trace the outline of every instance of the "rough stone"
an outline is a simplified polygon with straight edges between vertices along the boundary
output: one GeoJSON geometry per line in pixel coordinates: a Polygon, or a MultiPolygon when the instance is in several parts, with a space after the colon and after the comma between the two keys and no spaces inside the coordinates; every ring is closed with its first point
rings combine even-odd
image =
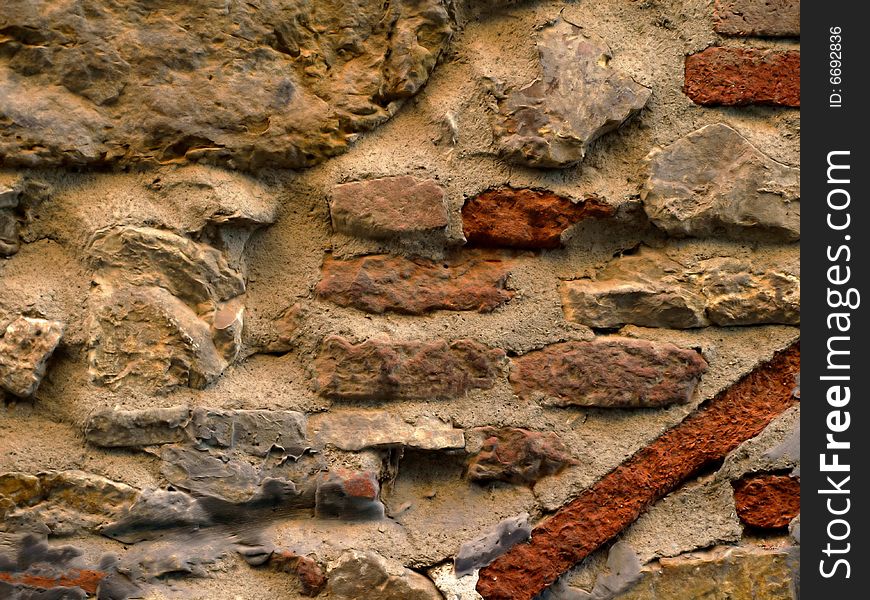
{"type": "Polygon", "coordinates": [[[0,388],[20,397],[29,397],[35,393],[46,372],[48,360],[60,342],[64,329],[63,323],[51,320],[21,316],[9,323],[0,339],[0,388]]]}
{"type": "Polygon", "coordinates": [[[568,450],[557,434],[553,432],[538,432],[517,428],[501,428],[485,427],[474,431],[485,437],[480,451],[471,458],[467,473],[468,478],[475,481],[492,481],[497,480],[520,484],[531,485],[543,477],[559,473],[567,466],[575,463],[568,450]]]}
{"type": "Polygon", "coordinates": [[[206,452],[182,446],[165,446],[160,449],[161,473],[174,487],[202,496],[209,496],[235,504],[240,504],[250,501],[258,492],[261,478],[256,469],[246,461],[227,457],[219,457],[206,452]]]}
{"type": "Polygon", "coordinates": [[[672,344],[617,337],[599,337],[592,341],[575,341],[553,344],[537,351],[533,351],[512,360],[510,380],[516,394],[525,399],[539,400],[549,406],[653,407],[689,402],[702,373],[707,369],[707,363],[697,352],[680,348],[672,344]]]}
{"type": "Polygon", "coordinates": [[[298,579],[304,595],[311,597],[317,596],[326,586],[327,580],[320,566],[316,561],[306,556],[301,556],[287,550],[273,552],[269,559],[269,566],[280,571],[294,573],[298,579]]]}
{"type": "Polygon", "coordinates": [[[335,565],[329,570],[327,590],[329,597],[338,600],[356,600],[360,598],[366,598],[370,600],[444,600],[434,585],[428,578],[404,567],[401,563],[387,559],[371,551],[346,550],[339,558],[335,565]]]}
{"type": "Polygon", "coordinates": [[[781,352],[714,398],[702,408],[657,438],[533,529],[530,543],[516,546],[480,571],[477,590],[486,600],[530,600],[567,570],[612,538],[640,516],[647,507],[667,494],[688,477],[695,474],[706,465],[723,458],[743,442],[756,436],[775,418],[795,403],[791,392],[794,376],[800,369],[800,346],[796,344],[781,352]]]}
{"type": "Polygon", "coordinates": [[[69,545],[50,545],[44,536],[28,535],[19,536],[9,545],[17,551],[14,555],[0,554],[0,595],[11,600],[83,600],[96,594],[103,580],[109,576],[108,571],[84,567],[83,553],[79,548],[69,545]]]}
{"type": "Polygon", "coordinates": [[[502,350],[489,348],[471,340],[458,340],[400,341],[371,339],[359,344],[353,344],[344,338],[334,335],[326,338],[315,361],[316,385],[321,394],[330,398],[350,400],[431,399],[438,400],[458,397],[473,389],[490,389],[500,374],[505,355],[502,350]]]}
{"type": "Polygon", "coordinates": [[[368,238],[381,239],[429,240],[444,243],[448,219],[444,190],[433,179],[421,179],[406,175],[340,184],[333,189],[329,203],[332,224],[335,231],[368,238]]]}
{"type": "Polygon", "coordinates": [[[347,451],[358,451],[363,449],[395,446],[423,450],[437,451],[463,448],[465,444],[463,429],[456,429],[450,424],[435,418],[422,416],[417,418],[414,424],[407,422],[397,415],[386,411],[343,411],[341,412],[328,412],[316,421],[314,438],[321,444],[329,445],[347,451]]]}
{"type": "Polygon", "coordinates": [[[581,162],[591,142],[603,135],[614,130],[644,107],[651,94],[650,90],[623,74],[609,67],[610,51],[603,42],[587,38],[579,27],[560,21],[544,28],[538,46],[542,76],[524,87],[511,91],[499,103],[499,112],[494,129],[501,155],[510,162],[533,167],[568,167],[581,162]]]}
{"type": "Polygon", "coordinates": [[[308,446],[306,438],[306,419],[304,414],[296,411],[241,410],[233,412],[233,447],[241,451],[255,456],[264,457],[273,449],[279,450],[286,455],[300,457],[308,446]]]}
{"type": "Polygon", "coordinates": [[[241,274],[230,268],[222,253],[208,245],[196,242],[168,231],[146,227],[122,226],[99,232],[92,240],[89,247],[92,265],[98,269],[111,270],[113,276],[132,285],[145,286],[157,286],[165,289],[192,307],[229,300],[245,292],[245,284],[241,274]]]}
{"type": "Polygon", "coordinates": [[[85,426],[85,437],[89,443],[103,447],[135,447],[179,442],[187,438],[186,428],[190,420],[190,409],[184,405],[175,407],[132,410],[104,409],[90,416],[85,426]]]}
{"type": "Polygon", "coordinates": [[[460,547],[454,559],[454,571],[458,577],[469,575],[478,569],[491,563],[494,559],[508,551],[515,544],[526,541],[531,536],[531,527],[529,523],[529,513],[524,513],[514,517],[509,517],[501,521],[492,529],[476,539],[463,543],[460,547]]]}
{"type": "Polygon", "coordinates": [[[407,314],[420,315],[436,310],[444,310],[489,312],[510,300],[515,293],[505,288],[513,261],[494,255],[464,252],[442,261],[384,255],[375,255],[349,260],[324,259],[322,277],[316,288],[318,296],[342,306],[350,306],[371,313],[397,312],[407,314]]]}
{"type": "Polygon", "coordinates": [[[716,0],[715,7],[715,32],[726,35],[742,36],[800,37],[800,0],[716,0]]]}
{"type": "Polygon", "coordinates": [[[708,598],[712,600],[725,600],[729,598],[752,598],[758,600],[797,600],[798,596],[795,587],[794,572],[797,567],[797,557],[787,549],[766,549],[747,547],[719,547],[710,551],[695,553],[669,559],[665,558],[643,570],[640,581],[628,591],[618,596],[619,600],[667,600],[675,598],[708,598]]]}
{"type": "Polygon", "coordinates": [[[800,50],[777,50],[749,48],[711,47],[701,52],[688,55],[685,62],[685,83],[683,91],[695,103],[706,106],[725,106],[766,105],[800,107],[800,50]]]}
{"type": "Polygon", "coordinates": [[[393,3],[365,0],[350,4],[284,0],[255,5],[241,4],[228,8],[206,0],[163,7],[158,16],[146,10],[119,10],[110,2],[99,1],[82,13],[77,6],[19,0],[6,4],[2,20],[4,61],[0,73],[0,162],[18,166],[97,165],[142,162],[150,164],[205,161],[237,168],[307,167],[343,151],[359,134],[384,122],[426,82],[451,34],[450,18],[441,0],[393,3]]]}
{"type": "Polygon", "coordinates": [[[322,474],[317,484],[315,514],[321,518],[335,518],[349,520],[371,520],[384,519],[385,509],[379,498],[380,486],[376,474],[372,472],[360,472],[337,468],[328,473],[322,474]]]}
{"type": "Polygon", "coordinates": [[[486,191],[466,201],[462,209],[463,232],[470,245],[537,249],[552,249],[561,247],[561,234],[572,225],[585,219],[611,217],[616,209],[594,196],[576,202],[548,191],[503,187],[486,191]]]}
{"type": "Polygon", "coordinates": [[[637,253],[616,259],[596,274],[594,278],[564,281],[560,285],[564,313],[567,320],[598,328],[614,328],[629,324],[647,327],[693,328],[711,325],[728,326],[770,324],[798,325],[800,321],[800,281],[798,276],[782,271],[761,269],[746,259],[716,258],[700,261],[692,267],[686,267],[671,259],[663,252],[641,247],[637,253]]]}
{"type": "Polygon", "coordinates": [[[301,304],[297,303],[280,312],[272,322],[266,335],[260,344],[261,351],[265,353],[283,354],[290,351],[299,336],[300,328],[303,318],[304,310],[301,304]]]}
{"type": "Polygon", "coordinates": [[[19,229],[19,224],[18,219],[14,212],[10,209],[4,208],[0,208],[0,257],[6,257],[11,256],[18,252],[20,248],[19,229]]]}
{"type": "Polygon", "coordinates": [[[427,570],[427,574],[434,583],[443,596],[444,600],[482,600],[482,598],[477,592],[475,588],[477,581],[477,574],[476,572],[460,577],[455,574],[452,563],[447,562],[427,570]]]}
{"type": "Polygon", "coordinates": [[[540,600],[610,600],[623,597],[619,595],[630,588],[642,578],[641,564],[636,552],[629,544],[619,540],[610,548],[604,570],[598,574],[591,590],[588,591],[570,586],[561,580],[546,590],[541,595],[540,600]]]}
{"type": "Polygon", "coordinates": [[[165,393],[177,387],[204,388],[217,380],[227,366],[227,362],[214,345],[210,326],[193,312],[190,307],[162,287],[126,286],[114,289],[110,286],[98,286],[98,290],[92,294],[94,313],[89,352],[90,372],[94,382],[115,389],[126,386],[136,386],[159,393],[165,393]]]}
{"type": "Polygon", "coordinates": [[[746,477],[733,483],[734,487],[734,498],[737,514],[744,523],[752,527],[767,529],[786,528],[800,512],[800,479],[785,475],[757,475],[746,477]]]}
{"type": "Polygon", "coordinates": [[[644,208],[652,223],[674,236],[717,237],[771,241],[794,241],[800,238],[800,169],[777,162],[766,155],[728,125],[720,123],[706,126],[659,150],[654,151],[649,155],[650,175],[642,193],[644,208]]]}
{"type": "Polygon", "coordinates": [[[130,508],[124,511],[119,519],[101,528],[101,534],[127,544],[133,544],[143,541],[161,537],[169,530],[190,534],[213,523],[211,518],[201,502],[184,492],[160,490],[143,490],[130,508]]]}

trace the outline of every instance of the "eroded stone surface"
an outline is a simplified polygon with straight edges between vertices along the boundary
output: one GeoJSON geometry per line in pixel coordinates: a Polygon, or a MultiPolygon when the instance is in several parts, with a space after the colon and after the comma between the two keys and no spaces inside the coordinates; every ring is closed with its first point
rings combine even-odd
{"type": "Polygon", "coordinates": [[[110,409],[102,410],[90,416],[85,427],[85,438],[92,444],[103,447],[132,447],[179,442],[187,438],[186,428],[190,420],[190,409],[184,405],[175,407],[132,410],[120,410],[110,409]]]}
{"type": "Polygon", "coordinates": [[[543,477],[557,473],[575,462],[565,445],[555,432],[539,432],[516,428],[503,428],[483,427],[472,432],[484,438],[480,451],[472,457],[468,467],[467,475],[471,480],[482,481],[498,480],[527,485],[533,484],[543,477]]]}
{"type": "Polygon", "coordinates": [[[652,92],[627,76],[607,66],[611,53],[603,42],[586,37],[580,28],[563,21],[545,27],[538,43],[542,77],[521,89],[511,91],[501,103],[494,129],[501,155],[510,162],[535,167],[567,167],[582,161],[590,144],[599,137],[613,130],[644,107],[652,92]]]}
{"type": "Polygon", "coordinates": [[[319,443],[330,445],[343,450],[354,451],[370,448],[397,446],[423,450],[437,450],[460,449],[466,445],[463,430],[454,428],[449,424],[435,418],[420,416],[413,424],[404,420],[398,415],[385,411],[334,411],[322,415],[312,427],[316,430],[315,437],[319,443]]]}
{"type": "Polygon", "coordinates": [[[537,351],[533,351],[512,360],[510,380],[515,392],[522,398],[538,400],[546,404],[558,406],[651,407],[689,402],[701,375],[707,369],[707,363],[697,352],[680,348],[672,344],[617,337],[601,337],[589,342],[575,341],[553,344],[537,351]]]}
{"type": "Polygon", "coordinates": [[[489,312],[510,300],[515,293],[505,288],[513,261],[494,255],[464,252],[443,261],[385,255],[375,255],[349,260],[325,259],[322,270],[322,277],[315,290],[319,296],[342,306],[350,306],[372,313],[394,312],[417,315],[437,310],[475,310],[481,312],[489,312]]]}
{"type": "Polygon", "coordinates": [[[336,231],[368,238],[381,239],[395,238],[444,242],[448,218],[443,189],[433,179],[421,179],[407,175],[339,184],[333,189],[329,205],[333,226],[336,231]]]}
{"type": "Polygon", "coordinates": [[[775,418],[795,403],[792,393],[794,375],[800,370],[800,346],[796,344],[783,351],[710,401],[706,406],[657,438],[534,529],[529,543],[517,545],[480,572],[477,590],[486,600],[530,600],[559,576],[636,520],[648,506],[671,491],[685,479],[713,461],[720,460],[743,442],[756,436],[775,418]]]}
{"type": "Polygon", "coordinates": [[[800,35],[800,0],[716,0],[715,7],[715,31],[721,34],[739,36],[772,36],[783,37],[800,35]]]}
{"type": "Polygon", "coordinates": [[[51,320],[21,316],[8,325],[0,340],[0,388],[20,397],[28,397],[34,394],[45,374],[48,361],[61,339],[64,329],[63,323],[51,320]]]}
{"type": "Polygon", "coordinates": [[[486,191],[466,201],[462,209],[463,232],[469,244],[473,245],[535,249],[550,249],[561,247],[561,234],[572,225],[587,218],[605,218],[615,214],[615,209],[598,198],[592,197],[576,202],[548,191],[504,187],[486,191]]]}
{"type": "Polygon", "coordinates": [[[312,597],[316,596],[326,587],[327,579],[319,564],[314,560],[306,556],[301,556],[291,551],[285,550],[271,553],[268,564],[274,569],[281,571],[294,573],[297,577],[304,595],[312,597]]]}
{"type": "Polygon", "coordinates": [[[326,337],[315,361],[316,384],[320,393],[331,398],[353,400],[428,399],[446,399],[460,396],[472,389],[488,389],[494,385],[505,356],[502,350],[489,348],[471,340],[458,340],[451,342],[436,340],[415,342],[371,339],[359,344],[354,344],[339,336],[326,337]]]}
{"type": "Polygon", "coordinates": [[[360,598],[368,598],[379,600],[444,600],[434,585],[428,578],[404,567],[401,563],[387,559],[371,551],[346,550],[339,558],[335,565],[329,570],[327,590],[329,597],[344,600],[356,600],[360,598]]]}
{"type": "Polygon", "coordinates": [[[706,126],[651,154],[648,158],[651,173],[642,193],[644,209],[653,223],[675,237],[722,237],[771,241],[794,241],[800,238],[800,169],[774,161],[728,125],[719,123],[706,126]]]}
{"type": "Polygon", "coordinates": [[[477,538],[461,545],[454,559],[454,570],[457,576],[462,577],[470,574],[476,570],[489,564],[496,558],[510,549],[513,545],[527,540],[531,533],[528,512],[517,516],[504,519],[489,531],[477,538]]]}
{"type": "Polygon", "coordinates": [[[684,93],[695,103],[706,106],[740,106],[754,104],[793,107],[800,107],[800,51],[747,48],[713,47],[686,57],[684,93]]]}
{"type": "Polygon", "coordinates": [[[738,516],[746,525],[767,529],[786,528],[800,512],[800,482],[798,478],[785,475],[758,475],[746,477],[734,483],[734,500],[738,516]]]}
{"type": "Polygon", "coordinates": [[[355,471],[339,468],[335,468],[331,472],[322,474],[317,483],[315,513],[319,518],[339,518],[349,520],[359,520],[380,519],[384,518],[385,509],[379,498],[380,486],[376,473],[369,471],[355,471]]]}
{"type": "Polygon", "coordinates": [[[800,325],[800,280],[797,275],[779,270],[764,270],[746,259],[716,258],[700,261],[690,268],[671,259],[663,252],[641,247],[637,253],[618,258],[596,274],[594,278],[563,281],[560,285],[564,314],[568,320],[596,328],[613,328],[628,324],[648,327],[693,328],[711,325],[728,326],[770,324],[800,325]]]}
{"type": "Polygon", "coordinates": [[[140,162],[159,163],[206,160],[244,169],[267,166],[305,167],[343,151],[358,134],[385,121],[425,83],[451,33],[448,12],[440,0],[392,3],[365,0],[351,4],[282,0],[255,5],[239,4],[228,8],[206,0],[164,6],[160,11],[118,9],[112,2],[99,1],[82,13],[77,6],[24,0],[7,3],[0,25],[4,33],[0,83],[0,162],[20,166],[87,165],[140,162]]]}

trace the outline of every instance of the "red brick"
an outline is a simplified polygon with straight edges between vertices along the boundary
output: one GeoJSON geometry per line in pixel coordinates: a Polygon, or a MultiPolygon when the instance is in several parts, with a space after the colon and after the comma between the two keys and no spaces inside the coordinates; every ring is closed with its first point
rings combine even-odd
{"type": "Polygon", "coordinates": [[[0,572],[0,581],[5,581],[11,584],[16,584],[32,588],[46,589],[63,588],[79,588],[92,595],[96,593],[100,581],[106,577],[107,573],[99,571],[86,570],[74,570],[55,576],[40,575],[36,574],[0,572]]]}
{"type": "Polygon", "coordinates": [[[719,34],[741,36],[772,36],[777,37],[800,36],[800,0],[716,0],[715,9],[716,24],[715,29],[719,34]]]}
{"type": "Polygon", "coordinates": [[[650,505],[675,489],[684,481],[705,467],[723,458],[743,442],[756,436],[777,416],[796,402],[792,392],[800,366],[799,343],[781,352],[711,400],[699,410],[643,448],[534,529],[529,543],[517,545],[480,571],[477,591],[487,600],[529,600],[556,580],[559,576],[619,533],[638,518],[650,505]]]}
{"type": "Polygon", "coordinates": [[[318,595],[326,585],[327,579],[318,563],[309,557],[299,555],[291,551],[275,551],[270,558],[270,566],[276,570],[295,574],[298,578],[304,595],[312,597],[318,595]]]}
{"type": "Polygon", "coordinates": [[[734,482],[734,497],[737,514],[746,525],[759,528],[774,529],[787,527],[800,511],[800,482],[798,478],[782,475],[766,475],[751,476],[734,482]]]}
{"type": "Polygon", "coordinates": [[[317,295],[342,306],[348,306],[372,313],[394,312],[418,315],[437,310],[473,311],[488,312],[510,300],[514,294],[505,287],[512,263],[508,260],[501,260],[497,255],[477,252],[464,252],[442,261],[386,255],[374,255],[348,260],[325,259],[322,269],[322,277],[316,288],[317,295]]]}
{"type": "Polygon", "coordinates": [[[719,105],[736,106],[755,104],[794,107],[800,107],[800,52],[796,50],[788,51],[713,47],[687,57],[685,63],[685,83],[683,91],[696,103],[707,106],[719,105]]]}
{"type": "Polygon", "coordinates": [[[560,235],[564,230],[583,219],[608,217],[614,215],[614,208],[595,197],[575,202],[551,192],[505,187],[486,191],[467,201],[462,210],[463,230],[469,244],[475,245],[535,249],[557,248],[561,246],[560,235]]]}
{"type": "Polygon", "coordinates": [[[468,479],[479,481],[499,480],[522,484],[533,484],[542,477],[558,473],[568,465],[576,462],[555,432],[539,432],[516,428],[500,428],[484,427],[479,432],[486,436],[481,450],[471,459],[468,469],[468,479]]]}

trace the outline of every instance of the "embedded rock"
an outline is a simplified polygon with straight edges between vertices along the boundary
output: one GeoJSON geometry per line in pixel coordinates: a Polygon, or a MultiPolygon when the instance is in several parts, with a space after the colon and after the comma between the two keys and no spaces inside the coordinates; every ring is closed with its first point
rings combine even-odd
{"type": "Polygon", "coordinates": [[[388,447],[395,446],[423,450],[439,450],[460,449],[465,446],[465,437],[462,429],[457,429],[435,418],[421,416],[412,424],[407,422],[397,415],[386,411],[345,411],[326,413],[319,418],[314,426],[317,442],[348,451],[357,451],[368,448],[388,447]]]}
{"type": "Polygon", "coordinates": [[[722,47],[711,47],[706,50],[686,56],[684,92],[694,103],[705,106],[728,106],[767,105],[800,108],[800,51],[750,48],[722,47]]]}
{"type": "Polygon", "coordinates": [[[135,502],[123,512],[120,518],[101,529],[101,534],[124,543],[131,544],[164,536],[167,530],[175,530],[181,533],[190,534],[212,523],[211,517],[201,502],[184,492],[160,490],[143,490],[135,502]]]}
{"type": "Polygon", "coordinates": [[[371,339],[359,344],[353,344],[344,338],[332,335],[326,338],[315,361],[316,384],[320,393],[330,398],[351,400],[430,399],[446,399],[458,397],[473,389],[490,389],[500,373],[505,354],[502,350],[489,348],[471,340],[398,341],[371,339]]]}
{"type": "Polygon", "coordinates": [[[732,259],[716,258],[704,262],[699,284],[707,302],[706,310],[708,318],[717,325],[725,326],[748,325],[771,323],[800,325],[800,281],[797,276],[779,271],[757,272],[743,262],[732,259]]]}
{"type": "Polygon", "coordinates": [[[0,163],[21,166],[147,164],[208,161],[246,170],[268,166],[296,168],[310,166],[344,151],[359,134],[384,122],[426,82],[451,34],[449,14],[441,0],[390,3],[368,0],[348,4],[292,0],[226,6],[203,0],[163,6],[158,14],[148,10],[121,10],[111,2],[100,0],[83,12],[75,5],[14,0],[6,3],[1,19],[3,61],[0,78],[0,163]]]}
{"type": "Polygon", "coordinates": [[[379,498],[380,486],[375,473],[368,471],[358,472],[339,468],[327,473],[323,473],[320,477],[316,487],[315,514],[321,518],[335,518],[349,520],[375,520],[384,518],[385,509],[379,498]]]}
{"type": "Polygon", "coordinates": [[[190,410],[185,406],[134,410],[120,410],[108,409],[97,412],[90,417],[85,427],[85,436],[88,442],[101,447],[135,447],[179,442],[187,438],[186,428],[190,420],[190,410]]]}
{"type": "Polygon", "coordinates": [[[14,212],[10,209],[0,207],[0,257],[7,257],[17,253],[20,247],[19,230],[19,226],[18,219],[14,212]]]}
{"type": "Polygon", "coordinates": [[[136,386],[159,393],[164,393],[176,387],[203,388],[216,381],[228,364],[213,343],[211,328],[207,322],[198,318],[187,305],[162,287],[123,286],[116,289],[98,289],[94,294],[94,327],[91,333],[89,357],[91,377],[95,382],[116,389],[122,386],[136,386]]]}
{"type": "Polygon", "coordinates": [[[594,406],[619,408],[634,407],[654,407],[689,402],[702,373],[707,369],[707,363],[697,352],[680,348],[672,344],[617,337],[602,337],[589,342],[575,341],[553,344],[537,351],[533,351],[512,360],[510,381],[515,391],[521,398],[539,400],[548,405],[561,406],[594,406]]]}
{"type": "Polygon", "coordinates": [[[650,175],[642,193],[644,208],[651,221],[671,235],[682,237],[718,237],[770,241],[794,241],[800,238],[800,170],[775,161],[756,148],[732,128],[722,123],[706,126],[649,155],[650,175]]]}
{"type": "Polygon", "coordinates": [[[501,155],[510,162],[533,167],[567,167],[579,163],[594,140],[618,127],[644,107],[651,94],[650,90],[607,65],[611,53],[604,43],[587,38],[579,27],[561,21],[545,28],[538,44],[542,77],[521,89],[512,91],[499,104],[499,113],[493,127],[501,155]]]}
{"type": "Polygon", "coordinates": [[[322,277],[316,288],[317,295],[341,306],[350,306],[367,312],[380,314],[388,311],[416,315],[424,314],[436,310],[445,310],[489,312],[510,300],[514,293],[505,287],[513,262],[494,255],[464,253],[442,261],[384,255],[375,255],[349,260],[325,259],[322,270],[322,277]]]}
{"type": "Polygon", "coordinates": [[[274,447],[287,455],[299,457],[308,446],[306,439],[306,419],[304,413],[293,411],[240,410],[232,412],[233,426],[232,447],[255,456],[265,457],[274,447]]]}
{"type": "Polygon", "coordinates": [[[746,477],[733,483],[734,489],[734,500],[737,512],[742,522],[749,526],[766,529],[786,528],[800,513],[800,478],[783,475],[758,475],[746,477]]]}
{"type": "Polygon", "coordinates": [[[340,184],[334,188],[329,203],[331,217],[334,229],[339,232],[368,238],[383,239],[427,240],[444,242],[448,223],[448,218],[443,189],[433,179],[420,179],[407,175],[340,184]]]}
{"type": "Polygon", "coordinates": [[[476,539],[462,544],[454,559],[454,570],[457,576],[461,577],[469,574],[482,567],[487,565],[514,545],[527,540],[531,534],[531,528],[528,513],[523,513],[517,516],[504,519],[488,532],[476,539]]]}
{"type": "Polygon", "coordinates": [[[335,565],[329,570],[327,590],[329,597],[338,600],[356,600],[363,598],[370,600],[444,600],[434,585],[428,578],[404,567],[401,563],[387,559],[371,551],[346,550],[339,558],[335,565]]]}
{"type": "Polygon", "coordinates": [[[504,187],[486,191],[466,201],[462,209],[463,232],[470,245],[536,249],[552,249],[561,247],[561,234],[572,225],[587,218],[603,218],[612,216],[615,212],[614,208],[594,196],[576,202],[548,191],[504,187]]]}
{"type": "Polygon", "coordinates": [[[800,0],[715,0],[715,29],[717,33],[735,36],[743,36],[800,37],[800,0]]]}
{"type": "Polygon", "coordinates": [[[319,564],[314,560],[306,556],[301,556],[287,550],[273,552],[269,558],[269,564],[271,568],[283,572],[294,573],[297,577],[304,595],[312,597],[317,596],[326,586],[327,580],[319,564]]]}
{"type": "Polygon", "coordinates": [[[61,340],[65,325],[57,321],[22,316],[9,323],[0,340],[0,391],[5,390],[14,395],[21,397],[28,397],[33,395],[44,377],[49,359],[61,340]]]}
{"type": "Polygon", "coordinates": [[[251,500],[259,492],[260,475],[251,464],[243,460],[215,456],[209,453],[181,446],[165,446],[160,449],[161,473],[174,487],[202,496],[211,496],[237,505],[251,500]]]}
{"type": "Polygon", "coordinates": [[[484,439],[481,450],[471,459],[467,473],[470,480],[483,481],[498,480],[521,484],[532,485],[544,476],[560,473],[566,466],[576,463],[557,434],[553,432],[537,432],[516,428],[501,428],[485,427],[474,431],[483,435],[484,439]]]}

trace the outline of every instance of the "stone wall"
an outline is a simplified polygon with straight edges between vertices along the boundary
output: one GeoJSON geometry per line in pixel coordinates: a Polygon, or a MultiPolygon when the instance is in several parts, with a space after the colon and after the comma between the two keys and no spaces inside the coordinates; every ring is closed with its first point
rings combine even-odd
{"type": "Polygon", "coordinates": [[[797,599],[799,550],[800,185],[799,2],[792,0],[633,0],[575,1],[448,0],[78,1],[7,0],[0,14],[0,463],[0,598],[121,598],[449,600],[586,600],[797,599]]]}

